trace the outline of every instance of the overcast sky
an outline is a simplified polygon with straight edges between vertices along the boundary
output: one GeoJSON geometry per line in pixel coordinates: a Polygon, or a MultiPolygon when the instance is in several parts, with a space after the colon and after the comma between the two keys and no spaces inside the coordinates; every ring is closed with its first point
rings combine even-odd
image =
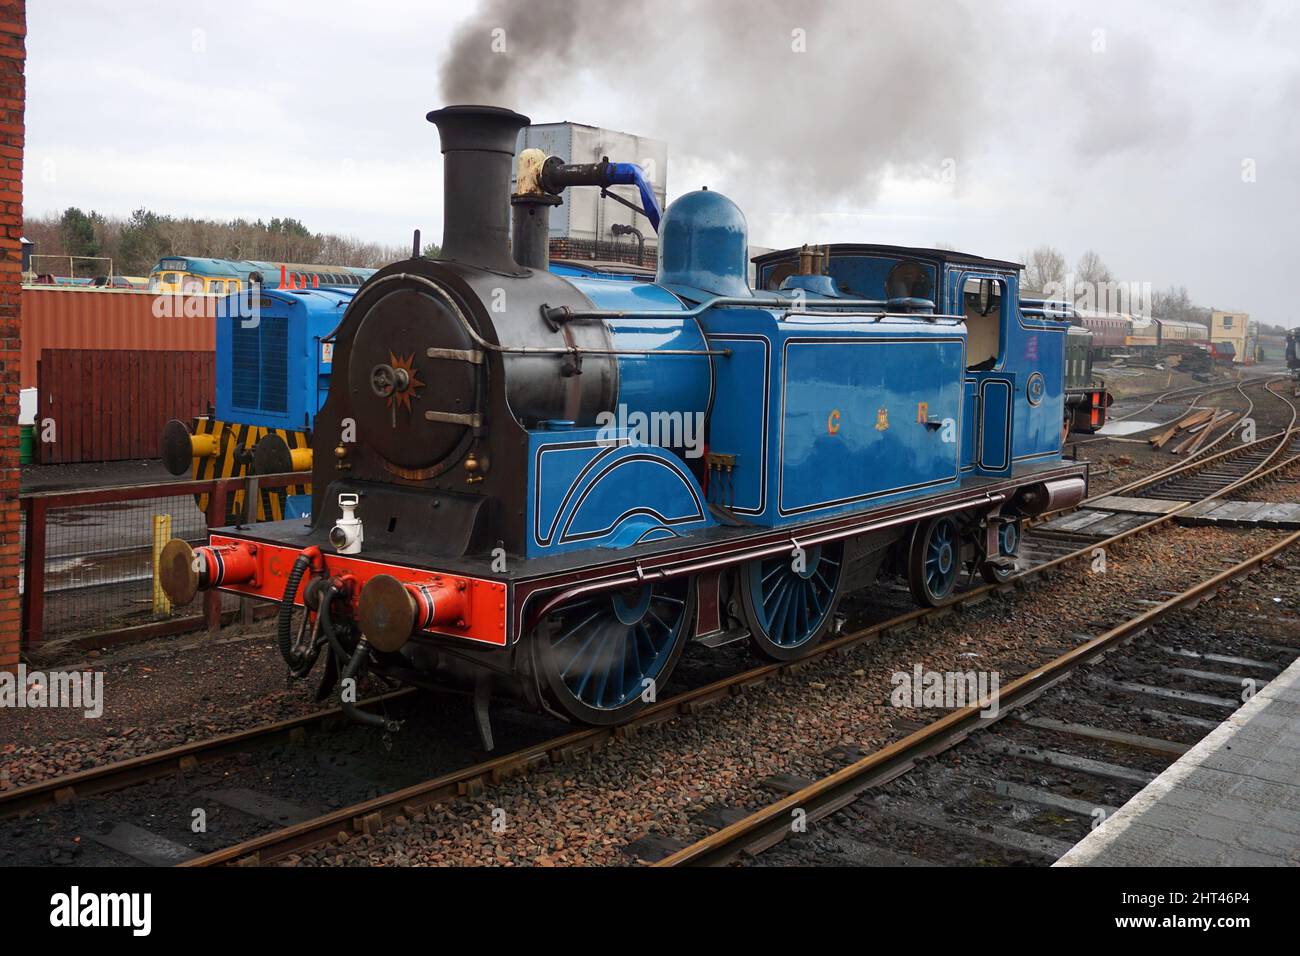
{"type": "Polygon", "coordinates": [[[1013,260],[1039,243],[1053,243],[1074,263],[1086,248],[1096,249],[1120,280],[1186,286],[1199,304],[1249,311],[1261,321],[1300,325],[1291,284],[1300,233],[1300,1],[1286,2],[910,2],[851,0],[794,7],[784,0],[703,3],[698,0],[543,0],[473,3],[432,0],[153,2],[149,0],[30,0],[28,47],[26,210],[37,215],[73,205],[123,216],[141,205],[163,213],[224,218],[294,216],[313,228],[403,246],[417,226],[431,239],[442,233],[438,136],[423,114],[457,96],[487,99],[542,121],[572,120],[666,140],[669,199],[705,184],[734,198],[748,216],[751,244],[769,246],[849,240],[949,246],[1013,260]]]}

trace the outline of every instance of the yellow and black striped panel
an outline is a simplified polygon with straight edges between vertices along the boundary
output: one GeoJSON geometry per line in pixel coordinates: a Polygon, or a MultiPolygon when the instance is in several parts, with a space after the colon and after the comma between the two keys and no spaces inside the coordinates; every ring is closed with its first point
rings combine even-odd
{"type": "MultiPolygon", "coordinates": [[[[262,500],[258,520],[283,520],[286,496],[311,493],[311,483],[305,483],[300,485],[292,485],[276,489],[259,489],[262,500]]],[[[310,439],[306,432],[281,429],[261,429],[261,437],[267,434],[274,434],[280,437],[291,450],[310,448],[310,439]]]]}
{"type": "MultiPolygon", "coordinates": [[[[201,416],[193,421],[192,430],[195,435],[211,434],[218,436],[218,453],[216,457],[194,457],[193,476],[195,480],[210,480],[216,478],[247,477],[250,473],[252,452],[258,441],[269,433],[277,434],[290,449],[311,447],[307,433],[239,423],[229,423],[201,416]]],[[[278,521],[284,517],[285,498],[289,495],[310,494],[312,486],[308,483],[273,489],[259,489],[258,521],[278,521]]],[[[225,524],[234,524],[244,519],[244,491],[240,489],[228,495],[225,524]]],[[[209,496],[205,494],[195,495],[198,507],[206,513],[209,496]]]]}

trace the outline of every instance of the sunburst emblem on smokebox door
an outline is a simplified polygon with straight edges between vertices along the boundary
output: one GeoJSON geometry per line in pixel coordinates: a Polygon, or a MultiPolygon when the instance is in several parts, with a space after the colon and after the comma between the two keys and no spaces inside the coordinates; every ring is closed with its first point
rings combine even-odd
{"type": "Polygon", "coordinates": [[[400,359],[390,351],[388,364],[376,365],[371,374],[371,385],[375,394],[385,399],[390,412],[393,427],[397,427],[397,409],[400,407],[410,414],[414,393],[425,386],[414,366],[414,352],[400,359]]]}

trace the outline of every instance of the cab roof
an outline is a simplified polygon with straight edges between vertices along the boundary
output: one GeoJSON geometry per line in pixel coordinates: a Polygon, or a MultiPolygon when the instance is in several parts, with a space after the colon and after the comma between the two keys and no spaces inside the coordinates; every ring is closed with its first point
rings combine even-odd
{"type": "MultiPolygon", "coordinates": [[[[832,254],[849,255],[879,255],[903,258],[924,258],[1005,271],[1018,271],[1023,267],[1021,263],[984,257],[945,249],[901,246],[884,244],[852,243],[832,243],[827,246],[832,254]]],[[[757,266],[797,258],[800,251],[799,246],[767,253],[754,257],[751,261],[757,266]]]]}

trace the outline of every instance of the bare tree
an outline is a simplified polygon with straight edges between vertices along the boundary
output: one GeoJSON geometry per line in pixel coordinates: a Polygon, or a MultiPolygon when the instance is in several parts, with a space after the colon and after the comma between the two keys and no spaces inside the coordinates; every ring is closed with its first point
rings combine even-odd
{"type": "Polygon", "coordinates": [[[1116,297],[1112,295],[1114,280],[1112,274],[1099,255],[1093,250],[1089,249],[1083,253],[1075,267],[1073,298],[1074,304],[1081,309],[1102,311],[1106,312],[1127,310],[1128,304],[1123,295],[1116,297]]]}
{"type": "Polygon", "coordinates": [[[1076,266],[1075,273],[1077,281],[1092,284],[1099,284],[1113,281],[1113,277],[1109,269],[1104,263],[1098,253],[1090,249],[1083,253],[1076,266]]]}
{"type": "Polygon", "coordinates": [[[1191,321],[1195,308],[1186,287],[1181,286],[1175,287],[1171,286],[1165,291],[1152,293],[1152,312],[1155,317],[1184,321],[1191,321]]]}
{"type": "Polygon", "coordinates": [[[1037,247],[1023,256],[1025,267],[1025,285],[1027,289],[1038,291],[1048,290],[1061,294],[1067,274],[1067,265],[1064,255],[1053,246],[1044,244],[1037,247]],[[1055,286],[1057,290],[1050,290],[1048,286],[1055,286]]]}

